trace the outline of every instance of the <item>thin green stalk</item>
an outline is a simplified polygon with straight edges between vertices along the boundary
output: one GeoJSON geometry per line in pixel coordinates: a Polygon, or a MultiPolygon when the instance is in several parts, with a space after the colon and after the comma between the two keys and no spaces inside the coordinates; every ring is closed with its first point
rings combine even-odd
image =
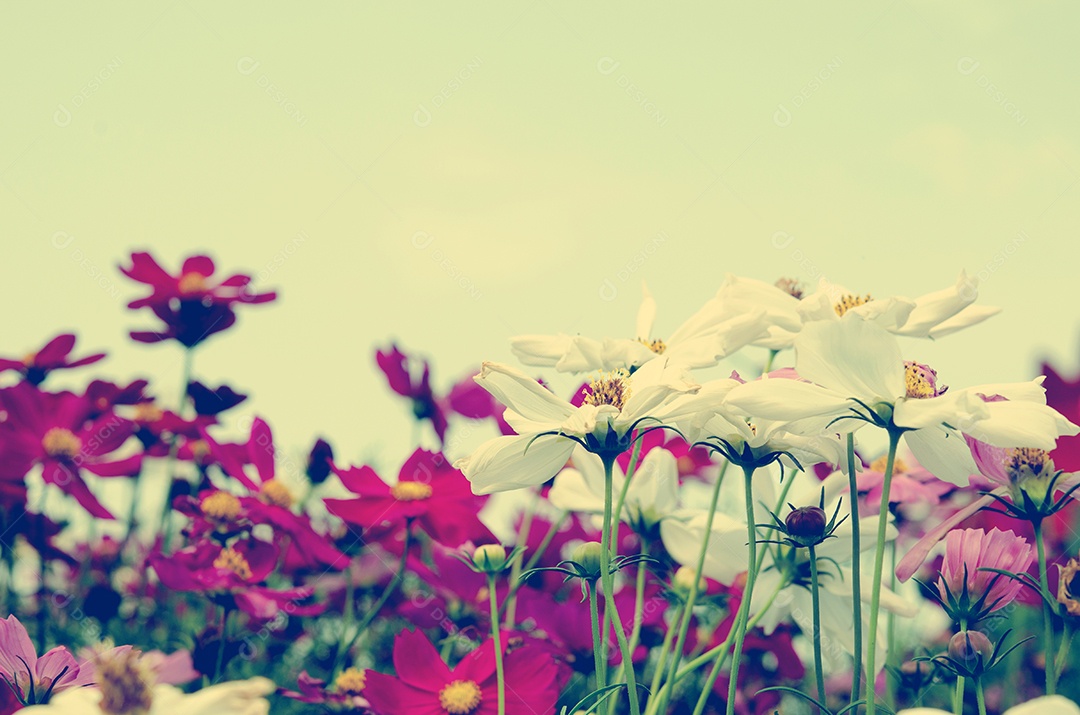
{"type": "MultiPolygon", "coordinates": [[[[1055,669],[1053,665],[1054,641],[1053,616],[1049,604],[1044,600],[1042,604],[1043,609],[1046,695],[1055,695],[1057,681],[1055,669]]],[[[1033,525],[1038,557],[1040,584],[1044,592],[1050,593],[1048,584],[1047,563],[1042,525],[1042,521],[1034,521],[1033,525]]]]}
{"type": "MultiPolygon", "coordinates": [[[[350,652],[362,635],[367,632],[367,628],[377,615],[404,578],[410,545],[411,520],[406,523],[402,552],[397,571],[379,599],[368,612],[363,621],[358,625],[356,633],[349,642],[343,653],[350,652]]],[[[340,664],[336,663],[332,675],[336,676],[340,664]]],[[[334,681],[332,676],[330,682],[334,681]]]]}
{"type": "MultiPolygon", "coordinates": [[[[726,709],[727,715],[733,715],[735,708],[735,700],[737,692],[737,682],[739,669],[748,622],[748,616],[757,572],[756,551],[756,527],[752,487],[752,479],[755,469],[743,466],[745,479],[744,483],[748,544],[748,567],[747,578],[737,624],[736,638],[732,660],[731,672],[726,709]]],[[[699,711],[706,694],[704,690],[699,703],[699,711]]]]}
{"type": "Polygon", "coordinates": [[[676,613],[676,617],[668,624],[655,667],[649,690],[651,695],[650,700],[647,705],[647,712],[652,712],[653,701],[657,698],[661,678],[664,674],[669,653],[681,620],[680,616],[676,613]]]}
{"type": "Polygon", "coordinates": [[[351,567],[352,563],[350,559],[344,571],[344,575],[346,580],[345,599],[342,627],[342,631],[343,637],[339,640],[334,660],[333,673],[336,676],[344,655],[345,647],[345,634],[350,631],[354,617],[355,585],[352,578],[351,567]]]}
{"type": "Polygon", "coordinates": [[[863,644],[862,631],[861,570],[861,541],[857,475],[856,471],[853,433],[848,433],[847,438],[847,454],[849,486],[849,496],[852,531],[851,539],[852,553],[851,575],[854,630],[853,672],[850,702],[857,702],[860,696],[863,666],[862,650],[863,644]]]}
{"type": "Polygon", "coordinates": [[[221,625],[219,642],[219,646],[214,673],[213,683],[219,682],[223,674],[224,658],[227,640],[227,626],[230,610],[223,605],[221,608],[221,625]]]}
{"type": "Polygon", "coordinates": [[[823,664],[821,642],[821,631],[820,604],[817,559],[814,546],[808,546],[811,575],[811,584],[813,631],[813,639],[816,681],[818,701],[824,704],[826,700],[826,694],[824,682],[823,664]]]}
{"type": "MultiPolygon", "coordinates": [[[[642,447],[642,442],[639,438],[634,444],[623,484],[613,509],[614,519],[614,533],[612,537],[612,542],[616,553],[618,548],[618,531],[626,498],[642,447]]],[[[602,615],[601,627],[602,631],[607,634],[613,615],[607,608],[602,615]]],[[[614,708],[615,699],[609,699],[609,709],[614,708]]]]}
{"type": "Polygon", "coordinates": [[[610,615],[610,620],[614,628],[622,659],[622,667],[627,687],[627,691],[632,715],[641,715],[634,666],[623,626],[617,612],[614,596],[614,578],[610,570],[612,554],[612,535],[617,532],[619,519],[612,520],[613,482],[613,474],[614,456],[606,456],[602,458],[605,474],[605,498],[601,553],[601,575],[606,607],[604,612],[610,615]]]}
{"type": "Polygon", "coordinates": [[[762,371],[762,375],[768,373],[771,369],[776,357],[780,351],[776,349],[770,349],[770,350],[762,371]]]}
{"type": "Polygon", "coordinates": [[[987,715],[987,713],[984,696],[983,686],[980,678],[975,678],[975,686],[979,715],[987,715]]]}
{"type": "Polygon", "coordinates": [[[503,654],[501,646],[501,633],[495,575],[489,572],[488,577],[488,585],[490,605],[490,614],[495,655],[497,686],[498,715],[505,715],[506,708],[505,699],[505,683],[503,661],[503,654]]]}
{"type": "Polygon", "coordinates": [[[1067,663],[1069,653],[1074,633],[1074,629],[1070,626],[1070,622],[1067,618],[1064,623],[1064,631],[1054,663],[1055,679],[1059,679],[1063,672],[1067,663]]]}
{"type": "Polygon", "coordinates": [[[955,715],[963,715],[963,708],[965,688],[965,678],[962,676],[958,676],[955,690],[953,698],[953,711],[955,715]]]}
{"type": "MultiPolygon", "coordinates": [[[[532,569],[539,561],[569,514],[568,511],[562,510],[559,515],[552,523],[540,544],[523,568],[521,572],[526,572],[532,569]]],[[[510,589],[507,597],[499,608],[501,609],[500,616],[505,611],[510,597],[515,594],[524,585],[524,581],[518,579],[510,582],[510,589]]]]}
{"type": "MultiPolygon", "coordinates": [[[[635,595],[634,620],[630,640],[630,651],[634,652],[639,644],[643,617],[644,593],[648,571],[643,562],[638,562],[637,567],[635,595]]],[[[648,543],[645,537],[641,536],[640,554],[648,557],[648,543]]]]}
{"type": "MultiPolygon", "coordinates": [[[[525,547],[531,527],[536,501],[534,500],[529,502],[524,513],[521,526],[518,533],[516,546],[525,547]]],[[[513,630],[516,618],[517,591],[515,590],[508,594],[504,608],[506,615],[505,621],[507,630],[513,630]]],[[[510,583],[518,583],[522,568],[522,558],[516,558],[511,566],[510,583]]]]}
{"type": "Polygon", "coordinates": [[[886,536],[889,519],[889,499],[897,449],[903,431],[896,428],[888,428],[889,446],[885,471],[883,478],[875,553],[870,613],[866,652],[867,704],[867,715],[872,715],[876,712],[877,700],[876,689],[874,685],[876,673],[875,662],[878,628],[886,536]]]}
{"type": "MultiPolygon", "coordinates": [[[[665,680],[671,680],[675,675],[680,664],[684,646],[693,612],[699,592],[701,580],[711,534],[711,526],[714,519],[724,475],[730,462],[725,461],[714,485],[710,496],[710,500],[702,543],[694,569],[694,577],[692,586],[685,602],[674,648],[667,666],[667,675],[665,680]]],[[[660,706],[665,708],[668,702],[662,701],[660,706]]]]}
{"type": "Polygon", "coordinates": [[[606,659],[606,643],[600,640],[599,607],[595,581],[586,581],[587,593],[590,610],[590,620],[592,636],[595,676],[595,689],[599,690],[606,685],[607,664],[606,659]]]}

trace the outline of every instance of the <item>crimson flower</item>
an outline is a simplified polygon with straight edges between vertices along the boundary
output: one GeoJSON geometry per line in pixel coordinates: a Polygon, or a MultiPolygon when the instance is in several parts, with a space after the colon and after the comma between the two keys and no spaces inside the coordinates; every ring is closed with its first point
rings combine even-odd
{"type": "MultiPolygon", "coordinates": [[[[420,631],[404,631],[395,638],[393,660],[396,677],[368,670],[363,694],[376,711],[385,715],[494,715],[498,712],[494,643],[490,638],[451,669],[443,662],[435,648],[420,631]]],[[[558,668],[548,654],[534,647],[526,646],[508,653],[504,659],[506,715],[553,715],[559,694],[556,685],[558,668]]]]}
{"type": "Polygon", "coordinates": [[[272,589],[264,583],[274,570],[280,553],[273,544],[255,539],[241,539],[229,547],[205,540],[167,556],[158,551],[148,559],[164,586],[173,590],[208,594],[238,608],[258,620],[272,620],[282,608],[292,615],[316,615],[323,610],[322,604],[306,605],[299,603],[312,595],[313,588],[272,589]]]}
{"type": "Polygon", "coordinates": [[[311,676],[305,671],[301,672],[297,679],[298,691],[279,690],[281,695],[305,703],[331,706],[335,710],[339,709],[353,712],[365,710],[370,704],[361,694],[366,686],[366,673],[356,668],[351,667],[345,669],[337,676],[332,684],[311,676]]]}
{"type": "Polygon", "coordinates": [[[121,267],[121,271],[130,278],[151,287],[151,294],[128,303],[130,309],[149,308],[166,324],[161,331],[133,331],[130,337],[139,342],[152,343],[174,339],[190,349],[212,335],[229,327],[237,320],[232,306],[239,303],[250,304],[265,303],[276,299],[276,292],[255,293],[250,289],[251,277],[245,274],[234,274],[217,283],[211,280],[216,268],[210,257],[203,255],[190,256],[184,260],[179,274],[173,275],[160,266],[149,253],[137,252],[132,254],[130,267],[121,267]]]}
{"type": "Polygon", "coordinates": [[[75,334],[61,334],[52,339],[36,352],[32,352],[20,359],[0,358],[0,372],[13,370],[21,373],[25,380],[35,386],[41,384],[50,372],[60,369],[68,369],[87,365],[97,362],[105,357],[105,353],[98,353],[70,361],[69,357],[75,346],[76,338],[75,334]]]}
{"type": "MultiPolygon", "coordinates": [[[[329,539],[315,532],[308,517],[293,511],[295,496],[277,475],[275,461],[276,450],[270,426],[263,419],[257,418],[253,421],[248,441],[243,445],[218,444],[203,429],[202,434],[212,454],[226,474],[241,483],[251,495],[233,499],[239,503],[240,510],[227,509],[234,518],[239,510],[243,517],[256,524],[267,524],[290,537],[293,544],[308,563],[330,566],[346,562],[346,557],[330,543],[329,539]],[[249,465],[254,467],[254,476],[250,475],[247,469],[249,465]]],[[[221,518],[221,514],[211,511],[206,515],[212,518],[221,518]]],[[[207,499],[200,501],[206,511],[207,499]]]]}
{"type": "Polygon", "coordinates": [[[33,466],[41,465],[44,482],[58,486],[74,498],[94,517],[113,520],[113,515],[99,502],[84,480],[82,469],[103,477],[136,475],[141,467],[141,454],[115,460],[109,458],[136,430],[135,423],[110,412],[88,419],[93,410],[87,399],[68,392],[54,394],[40,391],[26,382],[0,391],[0,408],[7,412],[8,418],[0,429],[0,482],[21,481],[33,466]]]}
{"type": "Polygon", "coordinates": [[[476,516],[485,499],[473,494],[469,482],[442,454],[417,449],[402,466],[395,484],[389,485],[369,466],[345,469],[333,468],[344,486],[360,497],[356,499],[325,499],[326,507],[332,514],[379,536],[393,532],[410,522],[415,522],[434,539],[447,546],[456,547],[467,541],[479,543],[494,542],[495,538],[476,516]]]}

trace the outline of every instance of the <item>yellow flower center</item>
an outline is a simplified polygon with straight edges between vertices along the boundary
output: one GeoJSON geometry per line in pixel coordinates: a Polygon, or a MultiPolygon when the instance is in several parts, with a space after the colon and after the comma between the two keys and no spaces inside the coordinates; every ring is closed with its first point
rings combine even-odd
{"type": "Polygon", "coordinates": [[[869,293],[864,296],[860,296],[851,294],[844,294],[834,305],[834,309],[838,316],[842,316],[852,308],[863,305],[873,300],[869,293]]]}
{"type": "Polygon", "coordinates": [[[25,366],[29,367],[33,365],[35,361],[37,356],[37,352],[29,352],[23,357],[22,361],[25,366]]]}
{"type": "Polygon", "coordinates": [[[135,412],[134,416],[136,421],[145,422],[156,422],[162,419],[164,415],[164,411],[152,403],[140,403],[135,406],[135,412]]]}
{"type": "Polygon", "coordinates": [[[181,294],[188,295],[205,292],[207,288],[205,276],[197,272],[189,272],[183,274],[178,281],[178,288],[181,294]]]}
{"type": "Polygon", "coordinates": [[[82,441],[71,431],[64,428],[55,427],[48,430],[42,439],[42,446],[48,456],[57,459],[61,458],[72,459],[79,453],[82,447],[82,441]]]}
{"type": "Polygon", "coordinates": [[[1046,476],[1053,471],[1053,464],[1047,451],[1035,448],[1017,448],[1007,450],[1005,467],[1011,481],[1015,483],[1029,479],[1046,476]]]}
{"type": "Polygon", "coordinates": [[[291,506],[293,502],[293,497],[289,490],[277,479],[270,479],[263,483],[260,490],[260,495],[265,502],[287,508],[291,506]]]}
{"type": "Polygon", "coordinates": [[[429,499],[433,493],[432,487],[423,483],[412,481],[403,481],[396,484],[390,489],[391,495],[396,499],[400,501],[415,501],[429,499]]]}
{"type": "Polygon", "coordinates": [[[156,675],[150,665],[142,663],[142,652],[135,649],[116,654],[100,653],[95,660],[96,684],[102,695],[99,706],[102,712],[111,715],[145,715],[150,712],[156,675]]]}
{"type": "Polygon", "coordinates": [[[944,386],[939,387],[937,381],[937,372],[928,366],[911,361],[905,361],[905,380],[906,398],[925,399],[939,396],[947,391],[948,387],[944,386]]]}
{"type": "Polygon", "coordinates": [[[804,291],[802,285],[798,280],[790,278],[781,278],[776,281],[775,286],[785,292],[797,299],[801,300],[804,296],[804,291]]]}
{"type": "Polygon", "coordinates": [[[445,711],[451,715],[466,715],[474,711],[479,705],[482,699],[482,692],[479,686],[473,681],[457,680],[450,683],[441,690],[439,694],[440,704],[445,711]]]}
{"type": "Polygon", "coordinates": [[[588,388],[588,393],[584,396],[583,404],[595,406],[611,405],[621,411],[626,403],[630,396],[629,372],[624,369],[618,369],[608,373],[603,373],[597,378],[591,381],[588,388]]]}
{"type": "Polygon", "coordinates": [[[650,349],[654,354],[661,355],[666,351],[667,345],[662,339],[649,340],[646,338],[638,338],[638,341],[650,349]]]}
{"type": "Polygon", "coordinates": [[[351,695],[360,695],[366,686],[366,676],[363,670],[353,667],[349,667],[340,673],[337,677],[334,682],[333,688],[335,692],[351,695]]]}
{"type": "Polygon", "coordinates": [[[204,515],[214,520],[222,522],[230,522],[238,516],[241,506],[239,499],[230,493],[219,491],[205,497],[200,503],[200,508],[204,515]]]}
{"type": "Polygon", "coordinates": [[[252,578],[252,572],[249,564],[244,556],[239,552],[231,547],[225,547],[214,560],[213,564],[214,568],[229,570],[243,580],[248,580],[252,578]]]}
{"type": "Polygon", "coordinates": [[[1080,593],[1078,578],[1080,571],[1080,561],[1071,557],[1059,576],[1059,585],[1057,599],[1064,606],[1069,614],[1075,616],[1080,615],[1080,600],[1076,600],[1080,593]]]}
{"type": "MultiPolygon", "coordinates": [[[[869,467],[870,471],[884,474],[887,466],[887,455],[883,455],[872,462],[869,467]]],[[[894,459],[894,466],[893,473],[895,474],[908,472],[908,468],[904,461],[898,457],[894,459]]]]}

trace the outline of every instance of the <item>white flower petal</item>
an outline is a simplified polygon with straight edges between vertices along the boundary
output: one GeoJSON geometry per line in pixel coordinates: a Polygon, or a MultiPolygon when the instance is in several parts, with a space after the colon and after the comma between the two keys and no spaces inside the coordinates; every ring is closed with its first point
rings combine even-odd
{"type": "Polygon", "coordinates": [[[904,439],[916,461],[938,478],[958,486],[968,485],[970,476],[979,473],[965,441],[957,432],[935,427],[905,432],[904,439]]]}
{"type": "Polygon", "coordinates": [[[905,393],[903,357],[896,339],[879,326],[854,315],[835,322],[816,322],[806,325],[795,342],[796,369],[800,377],[849,397],[857,397],[864,400],[885,400],[890,402],[905,393]]]}
{"type": "MultiPolygon", "coordinates": [[[[714,516],[702,574],[726,585],[731,585],[739,574],[747,571],[748,555],[746,524],[718,512],[714,516]]],[[[660,524],[661,537],[666,549],[675,561],[691,568],[696,567],[704,537],[707,513],[699,512],[685,522],[675,517],[664,519],[660,524]]]]}
{"type": "Polygon", "coordinates": [[[636,324],[636,333],[635,338],[646,339],[650,339],[657,311],[657,305],[647,286],[643,280],[642,285],[643,298],[638,312],[636,324]]]}
{"type": "Polygon", "coordinates": [[[556,426],[561,424],[573,414],[575,409],[570,403],[557,397],[534,379],[514,368],[498,363],[484,362],[480,375],[474,379],[477,383],[510,409],[524,418],[538,424],[556,426]]]}
{"type": "Polygon", "coordinates": [[[565,438],[552,435],[535,438],[531,436],[501,436],[485,442],[472,453],[455,464],[470,482],[475,494],[487,494],[539,485],[551,478],[565,465],[575,446],[574,442],[565,438]]]}
{"type": "Polygon", "coordinates": [[[983,403],[990,416],[965,429],[966,434],[997,447],[1029,447],[1047,450],[1055,449],[1057,437],[1076,435],[1080,429],[1051,407],[1037,403],[1018,401],[1002,401],[983,403]]]}
{"type": "Polygon", "coordinates": [[[940,338],[981,322],[1001,312],[1000,307],[970,305],[951,318],[940,323],[929,331],[929,337],[933,339],[940,338]]]}
{"type": "Polygon", "coordinates": [[[915,300],[916,306],[896,334],[915,337],[929,337],[932,329],[958,314],[977,299],[978,295],[977,287],[978,281],[969,277],[962,271],[954,285],[919,297],[915,300]]]}
{"type": "Polygon", "coordinates": [[[791,421],[817,417],[833,417],[850,413],[851,403],[846,395],[842,395],[821,386],[790,379],[765,377],[731,389],[724,401],[725,407],[744,415],[771,420],[791,421]]]}
{"type": "Polygon", "coordinates": [[[1036,698],[1022,704],[1012,707],[1005,711],[1004,715],[1080,715],[1080,706],[1061,695],[1051,695],[1036,698]]]}
{"type": "Polygon", "coordinates": [[[556,335],[525,335],[512,338],[510,344],[513,354],[525,365],[548,367],[554,367],[557,363],[567,352],[571,336],[564,334],[556,335]]]}

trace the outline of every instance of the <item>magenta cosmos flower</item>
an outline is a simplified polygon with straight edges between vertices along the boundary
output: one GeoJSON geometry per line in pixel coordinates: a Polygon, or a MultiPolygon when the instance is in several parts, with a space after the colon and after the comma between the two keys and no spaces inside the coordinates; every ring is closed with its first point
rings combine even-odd
{"type": "Polygon", "coordinates": [[[234,274],[220,281],[214,281],[215,265],[210,257],[203,255],[191,256],[184,260],[180,272],[175,275],[163,269],[148,252],[132,253],[130,268],[121,266],[121,271],[131,279],[150,286],[152,293],[127,304],[132,309],[147,307],[165,323],[160,331],[133,331],[130,336],[136,341],[150,343],[174,339],[190,349],[211,335],[229,328],[237,320],[232,306],[239,303],[256,304],[272,301],[277,297],[275,292],[256,293],[251,290],[251,276],[244,274],[234,274]]]}
{"type": "Polygon", "coordinates": [[[136,424],[109,411],[89,420],[93,407],[87,399],[67,392],[55,394],[40,391],[28,383],[21,383],[0,392],[0,406],[8,415],[0,432],[0,481],[9,482],[21,480],[36,465],[41,465],[44,482],[57,486],[77,500],[93,517],[113,520],[113,515],[99,502],[84,480],[82,470],[104,477],[133,476],[141,467],[141,454],[113,460],[112,455],[135,432],[136,424]]]}
{"type": "MultiPolygon", "coordinates": [[[[376,711],[386,715],[498,715],[495,653],[493,641],[489,640],[464,658],[455,668],[451,669],[443,662],[435,648],[422,633],[405,631],[396,637],[393,650],[393,662],[397,677],[367,670],[363,694],[376,711]]],[[[556,685],[557,667],[549,655],[541,650],[526,646],[507,654],[504,661],[506,706],[506,715],[552,715],[558,696],[556,685]]]]}
{"type": "Polygon", "coordinates": [[[971,621],[1004,607],[1014,601],[1023,587],[1023,582],[984,569],[998,569],[1015,574],[1025,573],[1035,560],[1032,548],[1026,540],[1010,531],[971,529],[949,531],[945,541],[945,553],[937,588],[942,601],[953,616],[963,616],[971,621]]]}
{"type": "Polygon", "coordinates": [[[54,695],[66,689],[89,684],[93,672],[81,673],[79,661],[63,646],[51,649],[39,658],[24,626],[13,615],[0,621],[0,677],[22,705],[46,703],[54,695]]]}
{"type": "Polygon", "coordinates": [[[310,587],[283,589],[272,589],[264,584],[275,568],[281,552],[272,544],[254,539],[243,539],[230,546],[223,546],[206,540],[167,556],[159,552],[151,555],[149,561],[164,586],[172,590],[202,593],[220,599],[231,599],[235,606],[257,620],[269,620],[275,617],[281,609],[286,609],[292,615],[316,615],[324,610],[323,604],[301,604],[314,593],[310,587]]]}
{"type": "Polygon", "coordinates": [[[442,454],[417,449],[402,466],[395,484],[389,485],[369,466],[333,469],[345,487],[358,495],[358,499],[325,499],[327,510],[349,523],[361,527],[374,538],[380,538],[414,522],[434,539],[449,547],[456,547],[467,541],[486,543],[495,541],[494,537],[476,516],[486,499],[473,494],[469,483],[459,470],[455,469],[442,454]]]}
{"type": "Polygon", "coordinates": [[[73,360],[69,357],[75,346],[76,336],[72,334],[61,334],[52,339],[36,352],[32,352],[20,359],[0,358],[0,372],[12,370],[21,373],[25,380],[34,385],[40,385],[51,371],[62,369],[69,369],[87,365],[97,362],[105,357],[105,353],[98,353],[73,360]]]}

